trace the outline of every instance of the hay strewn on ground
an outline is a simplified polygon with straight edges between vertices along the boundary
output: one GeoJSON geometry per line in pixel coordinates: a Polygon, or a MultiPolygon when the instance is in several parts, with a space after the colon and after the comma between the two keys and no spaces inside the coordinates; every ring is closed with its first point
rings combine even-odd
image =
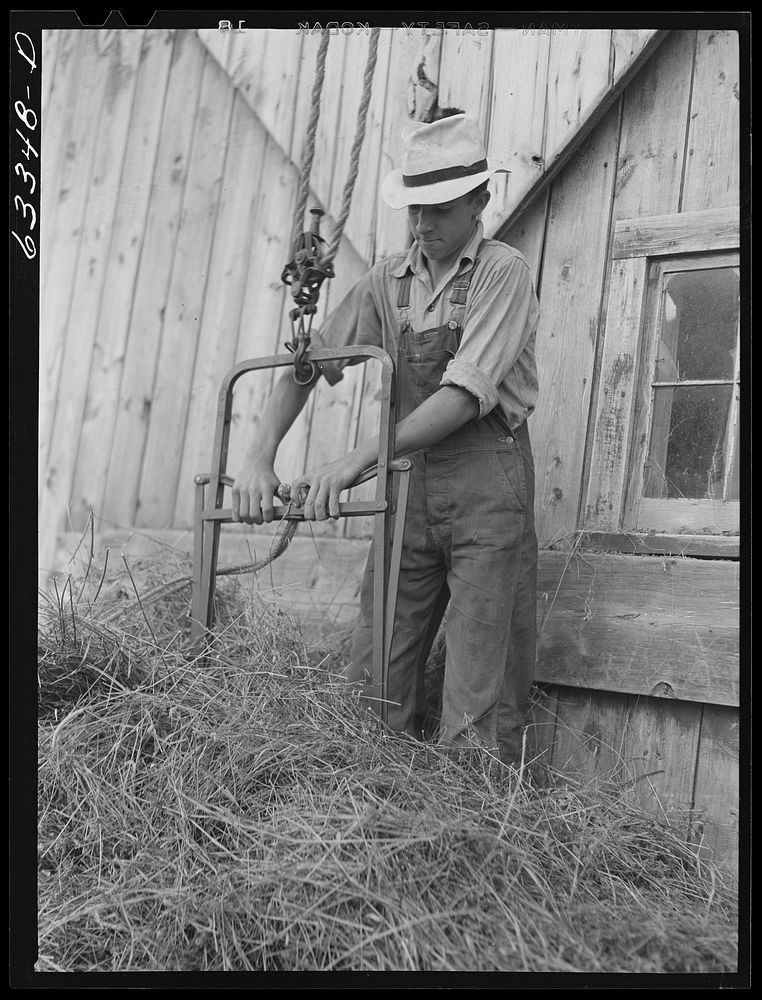
{"type": "Polygon", "coordinates": [[[224,587],[217,641],[206,663],[185,659],[181,650],[182,597],[115,618],[59,595],[41,614],[39,761],[39,971],[330,970],[617,972],[732,972],[736,969],[735,892],[672,831],[636,809],[626,797],[573,786],[553,774],[537,782],[530,766],[520,773],[479,754],[459,762],[426,745],[389,734],[332,680],[296,625],[287,616],[248,599],[243,587],[224,587]]]}

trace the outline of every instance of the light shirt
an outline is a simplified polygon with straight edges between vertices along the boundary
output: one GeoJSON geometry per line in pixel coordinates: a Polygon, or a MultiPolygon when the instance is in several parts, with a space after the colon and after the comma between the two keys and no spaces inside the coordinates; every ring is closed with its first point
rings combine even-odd
{"type": "MultiPolygon", "coordinates": [[[[440,385],[456,385],[470,392],[479,403],[479,419],[500,406],[512,431],[518,428],[535,408],[538,386],[534,349],[539,307],[527,261],[517,250],[496,240],[484,240],[482,222],[456,262],[435,289],[424,256],[417,243],[406,253],[395,254],[380,261],[355,285],[312,337],[314,347],[337,348],[361,344],[380,347],[396,359],[400,325],[400,310],[397,306],[399,279],[409,272],[413,275],[410,290],[410,303],[405,315],[414,330],[421,331],[446,324],[454,318],[462,328],[460,348],[445,369],[440,385]],[[454,306],[449,302],[453,281],[473,266],[476,262],[465,306],[454,306]]],[[[320,363],[321,372],[332,386],[341,379],[346,361],[320,363]]]]}

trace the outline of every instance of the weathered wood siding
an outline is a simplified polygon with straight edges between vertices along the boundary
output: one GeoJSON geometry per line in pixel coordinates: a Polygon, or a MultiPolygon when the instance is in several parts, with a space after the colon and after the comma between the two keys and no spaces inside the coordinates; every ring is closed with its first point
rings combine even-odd
{"type": "MultiPolygon", "coordinates": [[[[739,206],[739,164],[738,37],[735,32],[672,31],[550,187],[539,266],[542,314],[536,343],[542,397],[531,423],[538,484],[537,515],[541,544],[549,545],[572,534],[578,528],[586,483],[583,468],[589,426],[596,402],[598,365],[603,347],[610,274],[610,249],[614,224],[621,219],[739,206]],[[714,123],[729,137],[720,148],[714,123]],[[695,163],[703,163],[707,168],[697,172],[695,163]]],[[[500,237],[515,245],[538,238],[541,221],[520,218],[500,231],[500,237]]]]}
{"type": "MultiPolygon", "coordinates": [[[[613,247],[614,226],[620,220],[739,208],[739,36],[731,31],[675,31],[665,40],[540,198],[499,232],[507,242],[527,249],[537,263],[542,314],[538,338],[541,397],[531,428],[537,468],[537,521],[542,548],[540,565],[539,676],[545,682],[543,698],[533,714],[538,727],[535,742],[549,763],[568,774],[630,783],[643,804],[685,826],[686,834],[735,869],[738,845],[739,759],[739,614],[738,549],[696,538],[664,540],[666,554],[646,555],[648,543],[625,545],[621,536],[601,536],[600,543],[639,554],[625,555],[590,551],[579,529],[596,526],[584,518],[591,451],[613,459],[624,443],[632,401],[623,382],[608,409],[597,406],[606,358],[617,357],[616,342],[643,287],[645,258],[625,258],[624,233],[613,247]],[[630,268],[617,279],[616,295],[610,297],[612,267],[630,268]]],[[[610,483],[612,496],[622,486],[610,483]]]]}
{"type": "MultiPolygon", "coordinates": [[[[218,385],[227,368],[244,357],[277,352],[289,336],[288,299],[279,277],[285,264],[320,36],[294,30],[253,28],[240,33],[140,30],[119,31],[76,30],[44,32],[40,425],[40,563],[50,569],[58,530],[84,525],[91,508],[104,524],[189,527],[192,505],[192,477],[208,464],[218,385]]],[[[462,107],[480,117],[491,153],[513,171],[499,176],[485,223],[492,232],[584,125],[599,100],[657,39],[654,30],[555,33],[529,28],[464,34],[382,29],[371,106],[352,208],[337,264],[337,278],[325,289],[317,322],[374,260],[406,244],[406,216],[386,208],[377,197],[378,178],[400,159],[400,131],[410,114],[421,116],[429,91],[415,83],[419,70],[439,87],[439,105],[462,107]]],[[[328,211],[328,232],[341,203],[369,39],[362,33],[331,38],[313,172],[313,202],[328,211]]],[[[311,462],[331,457],[375,429],[379,410],[377,374],[371,365],[351,371],[337,392],[321,387],[284,441],[277,470],[288,478],[311,462]]],[[[234,472],[257,425],[270,382],[264,377],[238,383],[229,464],[234,472]]],[[[369,526],[358,519],[329,530],[364,535],[369,526]]]]}
{"type": "MultiPolygon", "coordinates": [[[[337,264],[338,276],[325,291],[316,323],[373,261],[405,244],[406,220],[377,201],[377,179],[399,159],[399,128],[431,98],[418,73],[438,85],[438,102],[478,114],[491,152],[512,171],[495,179],[486,229],[523,251],[534,271],[543,311],[536,345],[542,394],[530,425],[537,470],[536,516],[541,547],[539,678],[545,683],[533,743],[552,765],[580,776],[626,780],[653,809],[684,818],[686,832],[734,863],[738,813],[738,564],[698,545],[664,556],[595,552],[580,544],[601,384],[602,363],[628,307],[626,283],[609,303],[614,229],[617,221],[739,206],[739,36],[729,31],[604,31],[551,33],[530,29],[461,36],[383,29],[360,176],[337,264]]],[[[81,530],[92,508],[99,528],[189,529],[193,478],[209,461],[219,380],[235,360],[278,352],[289,336],[288,296],[279,279],[287,254],[319,37],[270,29],[222,36],[217,32],[47,32],[43,57],[40,511],[42,570],[56,566],[56,536],[63,528],[81,530]]],[[[377,373],[371,365],[351,370],[336,391],[321,386],[283,443],[276,470],[284,477],[337,454],[375,429],[379,407],[377,373]]],[[[312,183],[313,203],[325,208],[327,233],[339,208],[368,42],[361,34],[332,39],[312,183]]],[[[337,605],[354,614],[359,541],[367,527],[359,518],[320,527],[347,545],[336,573],[313,560],[308,579],[338,595],[337,605]]],[[[259,422],[271,375],[238,383],[228,468],[234,472],[259,422]]]]}

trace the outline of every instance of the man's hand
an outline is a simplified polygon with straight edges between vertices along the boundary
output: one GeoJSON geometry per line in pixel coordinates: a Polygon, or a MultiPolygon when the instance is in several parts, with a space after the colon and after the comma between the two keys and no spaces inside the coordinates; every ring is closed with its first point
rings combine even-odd
{"type": "Polygon", "coordinates": [[[291,483],[291,497],[295,499],[306,492],[306,498],[303,505],[304,518],[308,520],[324,520],[329,517],[335,519],[339,518],[339,495],[354,483],[366,466],[360,466],[354,452],[346,456],[316,470],[306,472],[291,483]]]}
{"type": "Polygon", "coordinates": [[[281,483],[275,474],[272,463],[256,458],[247,458],[241,471],[235,480],[232,492],[232,508],[233,520],[260,525],[273,520],[273,500],[281,483]]]}

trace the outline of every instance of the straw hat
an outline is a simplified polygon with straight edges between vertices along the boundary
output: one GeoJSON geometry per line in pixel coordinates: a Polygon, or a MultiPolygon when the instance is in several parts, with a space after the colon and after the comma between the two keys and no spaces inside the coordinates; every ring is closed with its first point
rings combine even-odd
{"type": "Polygon", "coordinates": [[[463,195],[477,187],[501,168],[490,168],[487,162],[483,139],[477,122],[464,114],[456,114],[431,123],[412,123],[403,130],[404,153],[402,168],[391,171],[384,179],[381,186],[382,199],[392,208],[399,209],[414,204],[437,204],[450,201],[463,195]]]}

